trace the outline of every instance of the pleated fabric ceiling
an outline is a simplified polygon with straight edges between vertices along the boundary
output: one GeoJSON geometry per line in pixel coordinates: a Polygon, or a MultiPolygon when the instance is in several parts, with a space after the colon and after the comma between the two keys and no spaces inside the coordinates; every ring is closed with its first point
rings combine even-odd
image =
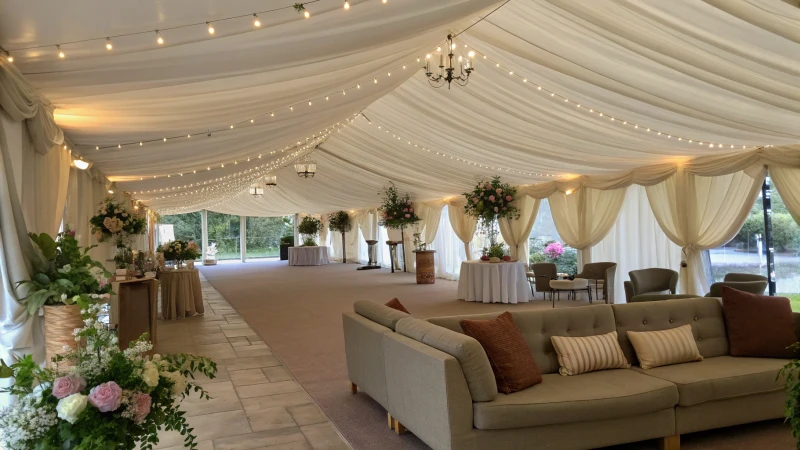
{"type": "Polygon", "coordinates": [[[790,1],[526,0],[387,0],[352,0],[347,11],[339,0],[306,1],[307,19],[290,7],[293,1],[83,0],[66,2],[0,2],[0,42],[29,81],[56,106],[55,116],[71,147],[122,188],[163,213],[206,209],[235,214],[265,216],[377,206],[379,189],[390,180],[420,200],[460,195],[479,178],[497,174],[518,185],[576,176],[612,174],[654,164],[683,161],[693,157],[791,145],[800,142],[800,9],[790,1]],[[466,86],[431,88],[422,69],[428,53],[435,63],[447,33],[455,34],[456,56],[475,52],[475,69],[466,86]],[[278,186],[257,200],[247,193],[248,186],[268,173],[277,174],[278,186]],[[305,179],[294,174],[293,161],[309,152],[318,164],[316,177],[305,179]]]}

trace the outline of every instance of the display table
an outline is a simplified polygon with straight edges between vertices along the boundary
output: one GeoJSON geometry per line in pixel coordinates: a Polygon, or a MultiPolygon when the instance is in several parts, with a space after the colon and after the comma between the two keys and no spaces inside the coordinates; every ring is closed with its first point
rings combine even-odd
{"type": "Polygon", "coordinates": [[[173,320],[197,314],[204,314],[204,310],[201,287],[198,269],[191,269],[185,268],[181,269],[164,270],[160,272],[159,277],[161,284],[161,304],[162,318],[166,320],[173,320]]]}
{"type": "Polygon", "coordinates": [[[487,303],[516,303],[527,302],[531,300],[531,294],[526,275],[526,265],[521,262],[511,262],[491,263],[474,260],[462,262],[458,287],[458,298],[463,300],[487,303]]]}
{"type": "Polygon", "coordinates": [[[306,247],[290,247],[288,250],[288,265],[293,266],[312,266],[325,265],[330,263],[327,246],[308,246],[306,247]]]}
{"type": "Polygon", "coordinates": [[[416,284],[435,284],[435,250],[414,250],[413,252],[416,256],[416,284]]]}
{"type": "Polygon", "coordinates": [[[120,349],[126,349],[131,341],[138,339],[143,333],[148,333],[150,342],[155,345],[157,340],[158,292],[159,282],[153,278],[143,278],[111,282],[113,293],[109,301],[110,306],[109,325],[117,330],[120,349]]]}

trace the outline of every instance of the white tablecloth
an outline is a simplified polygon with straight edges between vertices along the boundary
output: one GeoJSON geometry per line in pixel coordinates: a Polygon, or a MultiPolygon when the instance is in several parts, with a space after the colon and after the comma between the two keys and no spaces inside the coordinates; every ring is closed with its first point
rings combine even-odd
{"type": "Polygon", "coordinates": [[[293,266],[326,265],[325,264],[330,264],[327,246],[316,246],[312,247],[288,247],[288,265],[293,266]]]}
{"type": "Polygon", "coordinates": [[[516,303],[527,302],[531,300],[531,289],[526,277],[526,267],[524,263],[520,262],[485,263],[478,260],[462,262],[458,287],[458,298],[463,300],[487,303],[516,303]]]}

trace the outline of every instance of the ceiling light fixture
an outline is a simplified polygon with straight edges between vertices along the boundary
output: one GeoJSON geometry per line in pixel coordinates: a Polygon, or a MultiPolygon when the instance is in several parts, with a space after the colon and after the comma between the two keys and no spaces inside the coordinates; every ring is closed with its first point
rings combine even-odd
{"type": "Polygon", "coordinates": [[[311,157],[309,153],[298,160],[294,165],[296,171],[298,176],[305,178],[314,178],[316,171],[316,163],[311,157]]]}
{"type": "Polygon", "coordinates": [[[431,86],[438,88],[447,83],[449,90],[452,81],[461,86],[466,86],[474,65],[474,52],[470,52],[471,56],[466,62],[466,65],[459,63],[460,73],[457,77],[454,73],[455,70],[453,61],[454,55],[453,50],[455,46],[452,35],[448,34],[447,38],[449,53],[446,55],[440,53],[439,72],[435,75],[431,72],[429,58],[426,62],[425,73],[431,86]]]}
{"type": "Polygon", "coordinates": [[[265,177],[265,186],[271,189],[275,188],[277,185],[277,179],[276,175],[269,175],[265,177]]]}
{"type": "Polygon", "coordinates": [[[81,159],[74,159],[73,162],[73,166],[80,170],[87,170],[91,165],[92,164],[88,162],[81,159]]]}

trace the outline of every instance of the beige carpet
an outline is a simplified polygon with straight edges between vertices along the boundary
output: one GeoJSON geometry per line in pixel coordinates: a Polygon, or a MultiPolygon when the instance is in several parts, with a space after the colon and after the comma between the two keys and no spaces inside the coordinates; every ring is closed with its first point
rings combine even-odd
{"type": "MultiPolygon", "coordinates": [[[[207,278],[281,359],[294,376],[317,402],[354,449],[424,449],[429,448],[411,434],[397,436],[386,427],[386,411],[364,394],[350,395],[341,324],[341,312],[351,311],[353,301],[364,299],[384,302],[396,296],[417,317],[545,308],[550,308],[550,303],[539,300],[526,304],[513,305],[468,303],[455,300],[457,283],[439,280],[433,285],[416,285],[413,274],[391,273],[387,270],[356,271],[353,264],[336,264],[318,267],[287,267],[286,262],[265,261],[242,264],[223,264],[213,267],[203,267],[202,272],[207,278]]],[[[779,420],[683,436],[682,449],[698,449],[742,450],[760,449],[791,450],[796,449],[788,428],[779,420]]],[[[653,441],[617,447],[620,450],[656,449],[653,441]]],[[[558,308],[579,306],[587,304],[563,299],[556,304],[558,308]]]]}

